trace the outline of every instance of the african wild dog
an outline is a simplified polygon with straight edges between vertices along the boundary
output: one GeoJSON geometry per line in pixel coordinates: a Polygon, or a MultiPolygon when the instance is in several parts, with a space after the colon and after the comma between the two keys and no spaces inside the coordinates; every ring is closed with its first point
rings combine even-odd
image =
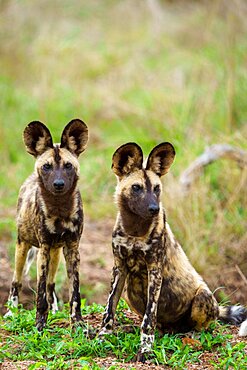
{"type": "MultiPolygon", "coordinates": [[[[69,280],[70,302],[70,311],[72,323],[82,320],[80,306],[79,279],[79,242],[83,227],[83,211],[81,197],[77,185],[79,174],[79,163],[77,158],[85,149],[88,139],[88,130],[86,124],[79,119],[75,119],[68,123],[63,131],[60,144],[54,144],[49,130],[43,123],[36,121],[29,123],[24,132],[23,137],[27,152],[36,157],[35,172],[25,181],[20,190],[17,209],[17,221],[18,235],[15,256],[15,269],[9,299],[13,306],[18,307],[18,299],[24,265],[31,246],[38,247],[37,268],[37,298],[36,327],[41,331],[46,324],[48,313],[48,304],[53,311],[57,311],[57,301],[55,291],[55,278],[62,248],[66,262],[67,272],[69,280]]],[[[6,313],[11,315],[11,309],[6,313]]]]}
{"type": "Polygon", "coordinates": [[[218,318],[236,324],[241,323],[247,316],[247,311],[244,307],[238,306],[220,307],[206,284],[192,266],[188,260],[182,248],[176,240],[166,220],[166,215],[161,203],[162,186],[160,177],[167,173],[175,157],[175,151],[171,143],[162,143],[154,148],[149,155],[145,169],[143,165],[143,154],[141,149],[136,143],[128,143],[117,149],[113,156],[112,170],[119,177],[115,195],[119,211],[114,229],[112,242],[114,259],[114,265],[112,275],[111,290],[108,300],[99,336],[112,332],[116,307],[125,284],[126,300],[131,308],[143,319],[141,327],[141,344],[137,357],[137,361],[145,361],[146,357],[152,348],[156,323],[161,332],[169,331],[184,332],[195,329],[207,328],[210,322],[218,318]]]}

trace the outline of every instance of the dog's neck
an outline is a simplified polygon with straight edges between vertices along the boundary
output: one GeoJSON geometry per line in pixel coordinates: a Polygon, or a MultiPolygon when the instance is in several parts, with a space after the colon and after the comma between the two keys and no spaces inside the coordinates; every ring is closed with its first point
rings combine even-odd
{"type": "Polygon", "coordinates": [[[77,208],[77,199],[76,194],[77,190],[75,184],[75,187],[65,194],[57,195],[52,194],[42,187],[39,188],[40,199],[44,205],[43,210],[49,218],[55,217],[63,219],[71,219],[75,215],[77,208]]]}
{"type": "Polygon", "coordinates": [[[152,218],[144,219],[130,211],[130,210],[120,206],[118,220],[120,223],[126,234],[133,237],[148,237],[149,235],[152,231],[154,227],[154,226],[158,219],[158,214],[156,217],[152,218]]]}

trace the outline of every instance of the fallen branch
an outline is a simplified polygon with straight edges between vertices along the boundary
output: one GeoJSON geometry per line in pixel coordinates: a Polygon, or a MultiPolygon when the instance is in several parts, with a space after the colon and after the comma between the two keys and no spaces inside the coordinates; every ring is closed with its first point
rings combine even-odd
{"type": "Polygon", "coordinates": [[[182,173],[179,180],[182,187],[185,191],[189,189],[196,178],[198,178],[202,172],[204,167],[217,160],[221,158],[225,158],[236,161],[240,168],[247,167],[247,152],[241,149],[233,147],[229,145],[225,144],[216,144],[206,148],[204,153],[200,156],[182,173]]]}
{"type": "Polygon", "coordinates": [[[245,283],[247,286],[247,279],[237,264],[236,263],[235,268],[242,279],[245,283]]]}

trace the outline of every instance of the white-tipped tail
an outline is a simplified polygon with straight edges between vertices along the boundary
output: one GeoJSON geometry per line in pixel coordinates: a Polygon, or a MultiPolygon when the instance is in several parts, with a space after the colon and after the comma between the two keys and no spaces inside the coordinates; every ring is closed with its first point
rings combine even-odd
{"type": "Polygon", "coordinates": [[[243,322],[242,323],[239,330],[239,336],[247,336],[247,320],[246,320],[243,322]]]}
{"type": "Polygon", "coordinates": [[[27,259],[25,265],[24,275],[28,275],[31,265],[37,254],[37,248],[33,247],[31,247],[31,248],[28,252],[27,259]]]}
{"type": "Polygon", "coordinates": [[[247,318],[247,309],[244,307],[240,305],[235,305],[231,306],[219,306],[219,319],[225,323],[227,323],[235,325],[239,325],[243,323],[247,318]]]}

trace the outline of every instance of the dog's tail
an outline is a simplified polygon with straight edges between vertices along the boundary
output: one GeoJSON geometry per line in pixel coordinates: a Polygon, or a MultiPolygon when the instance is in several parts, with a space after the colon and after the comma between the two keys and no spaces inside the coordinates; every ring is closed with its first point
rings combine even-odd
{"type": "Polygon", "coordinates": [[[32,263],[36,257],[37,255],[37,248],[33,247],[31,247],[28,252],[27,259],[25,264],[25,268],[24,273],[26,275],[28,275],[30,268],[32,264],[32,263]]]}
{"type": "Polygon", "coordinates": [[[244,321],[243,321],[240,327],[238,335],[241,336],[247,336],[247,319],[244,321]]]}
{"type": "Polygon", "coordinates": [[[234,325],[242,325],[240,326],[239,335],[242,336],[246,336],[247,334],[247,310],[244,306],[238,305],[235,305],[231,306],[219,306],[219,318],[222,322],[234,325]]]}

